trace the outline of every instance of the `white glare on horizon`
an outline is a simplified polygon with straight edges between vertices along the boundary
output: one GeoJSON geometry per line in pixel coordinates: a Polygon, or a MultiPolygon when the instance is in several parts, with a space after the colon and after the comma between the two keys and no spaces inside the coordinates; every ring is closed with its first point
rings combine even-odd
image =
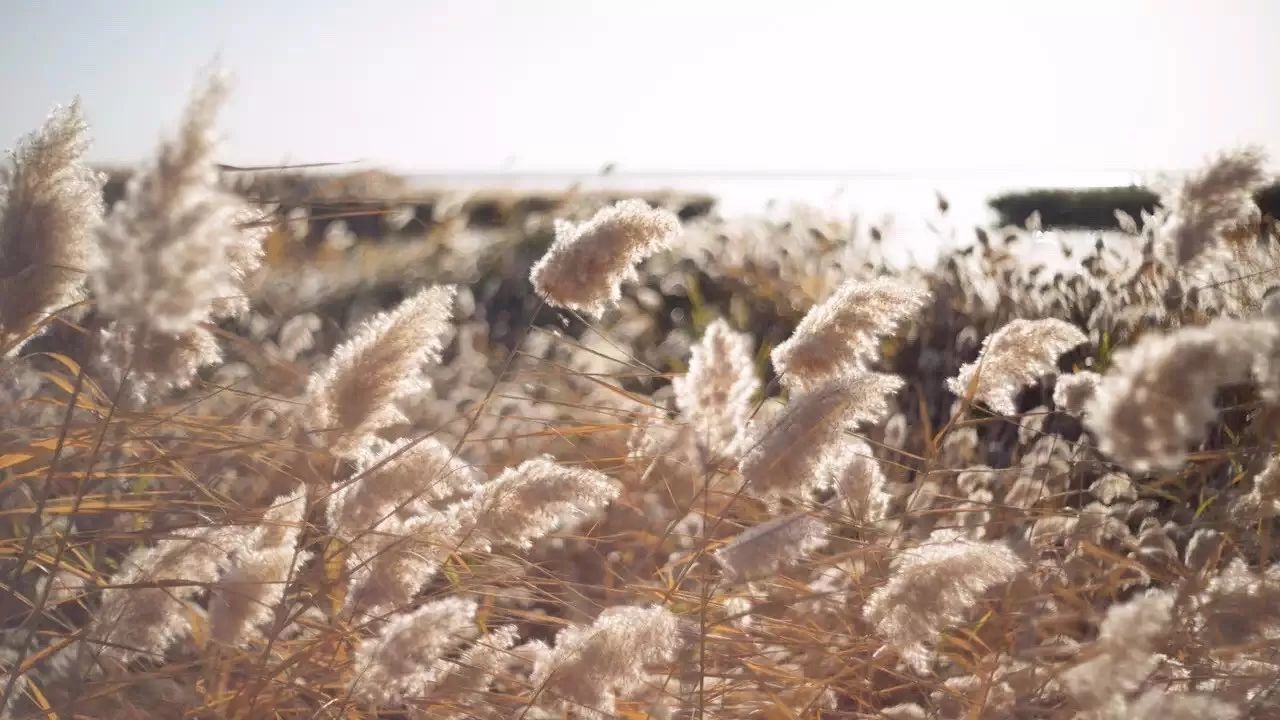
{"type": "Polygon", "coordinates": [[[132,161],[146,154],[200,70],[215,59],[236,74],[236,87],[229,113],[227,161],[245,164],[361,160],[406,171],[589,171],[614,162],[623,171],[908,173],[1136,170],[1194,167],[1217,149],[1251,141],[1280,152],[1280,107],[1268,95],[1280,57],[1272,29],[1280,22],[1280,5],[1266,0],[1085,2],[1066,5],[981,0],[960,5],[927,2],[847,3],[652,2],[641,5],[560,0],[533,3],[382,0],[357,7],[339,3],[190,2],[165,6],[126,0],[78,4],[74,14],[48,4],[14,5],[0,31],[0,88],[10,100],[0,121],[0,143],[10,144],[54,105],[81,94],[97,140],[92,152],[97,160],[132,161]]]}

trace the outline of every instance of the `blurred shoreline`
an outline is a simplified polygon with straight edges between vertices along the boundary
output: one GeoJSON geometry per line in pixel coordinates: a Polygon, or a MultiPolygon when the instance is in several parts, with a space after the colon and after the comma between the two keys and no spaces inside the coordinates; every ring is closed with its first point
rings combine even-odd
{"type": "MultiPolygon", "coordinates": [[[[678,173],[644,172],[588,173],[520,172],[411,174],[404,177],[413,189],[431,193],[592,194],[618,195],[633,194],[679,197],[708,197],[714,202],[711,213],[728,221],[758,217],[784,221],[801,209],[877,230],[892,260],[899,263],[931,263],[941,248],[973,233],[972,228],[997,226],[997,214],[987,202],[1002,193],[1047,187],[1077,189],[1144,185],[1158,179],[1164,173],[1115,170],[1048,172],[986,171],[843,173],[787,172],[678,173]]],[[[1101,232],[1080,230],[1056,233],[1073,244],[1091,244],[1101,232]]]]}
{"type": "Polygon", "coordinates": [[[720,215],[726,217],[788,211],[797,204],[840,215],[854,214],[876,221],[888,216],[901,220],[929,215],[941,194],[950,206],[948,213],[982,225],[992,215],[985,202],[999,193],[1042,187],[1077,188],[1112,187],[1145,184],[1159,173],[1116,170],[1047,172],[986,171],[837,173],[807,172],[622,172],[614,173],[494,172],[418,173],[404,175],[413,188],[431,189],[563,192],[575,189],[606,192],[635,191],[705,194],[714,198],[720,215]]]}
{"type": "MultiPolygon", "coordinates": [[[[252,199],[278,205],[282,211],[306,207],[312,219],[309,236],[317,240],[325,236],[330,223],[336,219],[357,238],[378,238],[398,233],[399,227],[388,227],[384,217],[397,208],[411,213],[413,229],[430,229],[446,215],[461,215],[465,227],[478,230],[520,227],[527,217],[578,204],[595,207],[633,196],[670,208],[686,221],[705,217],[728,223],[757,221],[787,222],[798,214],[846,223],[852,232],[871,232],[881,239],[887,258],[896,265],[931,264],[943,248],[972,241],[974,228],[1000,226],[989,200],[1001,194],[1045,187],[1077,189],[1141,186],[1175,175],[1159,171],[1085,170],[1042,172],[997,170],[966,171],[830,173],[814,172],[737,172],[715,173],[653,172],[527,172],[523,171],[404,173],[341,164],[330,168],[224,168],[233,188],[252,199]]],[[[1048,254],[1061,243],[1082,247],[1114,232],[1108,230],[1068,229],[1046,233],[1042,240],[1048,254]]],[[[105,190],[109,205],[121,196],[128,169],[106,168],[112,179],[105,190]]]]}

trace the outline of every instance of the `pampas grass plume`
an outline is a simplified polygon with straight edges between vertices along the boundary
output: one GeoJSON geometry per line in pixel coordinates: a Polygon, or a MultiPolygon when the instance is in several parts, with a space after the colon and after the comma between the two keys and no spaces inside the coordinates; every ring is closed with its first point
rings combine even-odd
{"type": "Polygon", "coordinates": [[[416,610],[399,615],[385,625],[378,634],[362,641],[356,649],[354,658],[355,670],[351,688],[354,695],[367,702],[390,702],[409,694],[419,694],[443,676],[450,666],[442,658],[447,653],[480,635],[474,619],[478,606],[475,600],[460,598],[445,598],[424,605],[416,610]]]}
{"type": "Polygon", "coordinates": [[[1176,467],[1185,459],[1188,446],[1203,440],[1209,422],[1218,415],[1214,400],[1217,389],[1223,385],[1247,381],[1271,353],[1258,354],[1260,350],[1276,345],[1280,330],[1269,321],[1242,321],[1222,319],[1202,327],[1188,327],[1169,334],[1144,336],[1136,345],[1117,352],[1112,367],[1098,385],[1093,399],[1086,405],[1087,425],[1098,439],[1100,451],[1134,470],[1176,467]]]}
{"type": "Polygon", "coordinates": [[[438,359],[447,332],[455,290],[451,287],[430,287],[405,300],[395,309],[381,313],[368,320],[354,336],[336,349],[326,366],[311,377],[308,390],[308,405],[312,413],[313,428],[340,431],[336,447],[341,452],[353,453],[378,430],[398,420],[401,416],[393,404],[396,399],[421,386],[415,380],[420,366],[438,359]]]}
{"type": "Polygon", "coordinates": [[[967,540],[956,530],[935,531],[922,545],[903,550],[895,559],[890,580],[870,595],[863,609],[864,616],[904,659],[919,671],[925,672],[930,657],[925,644],[932,642],[948,626],[960,621],[990,588],[1009,582],[1024,569],[1025,563],[1005,544],[967,540]]]}
{"type": "Polygon", "coordinates": [[[240,279],[260,262],[261,252],[257,233],[247,239],[238,226],[248,210],[241,199],[221,187],[215,159],[216,144],[215,117],[228,92],[224,78],[215,75],[194,94],[176,139],[163,144],[152,164],[129,179],[124,198],[112,211],[98,236],[102,252],[90,278],[99,312],[124,324],[168,335],[186,335],[215,317],[224,300],[242,295],[240,279]]]}
{"type": "Polygon", "coordinates": [[[620,489],[617,484],[598,471],[561,465],[548,456],[542,456],[508,469],[485,485],[458,507],[457,513],[462,527],[461,533],[469,545],[485,548],[501,543],[528,549],[534,541],[566,523],[602,508],[618,496],[620,489]]]}
{"type": "Polygon", "coordinates": [[[542,259],[532,267],[530,278],[535,290],[551,305],[595,315],[601,314],[621,298],[621,283],[635,277],[635,264],[669,246],[681,231],[679,219],[667,210],[651,208],[645,201],[631,199],[601,210],[587,222],[576,226],[566,221],[556,221],[554,242],[542,259]]]}
{"type": "Polygon", "coordinates": [[[973,398],[985,403],[998,413],[1008,415],[1016,414],[1015,396],[1021,388],[1034,382],[1042,376],[1056,371],[1058,358],[1067,351],[1086,342],[1088,337],[1072,324],[1053,318],[1036,320],[1013,320],[985,339],[978,359],[960,368],[959,373],[947,381],[948,388],[956,395],[966,397],[976,376],[976,391],[973,398]]]}
{"type": "Polygon", "coordinates": [[[779,517],[749,528],[733,538],[713,554],[729,577],[735,579],[749,579],[761,577],[776,572],[779,568],[797,561],[826,545],[828,528],[826,523],[806,513],[779,517]]]}
{"type": "Polygon", "coordinates": [[[751,352],[751,337],[745,334],[734,332],[725,320],[716,320],[708,326],[701,341],[692,351],[687,374],[673,380],[676,406],[696,438],[712,455],[723,455],[730,452],[738,438],[745,432],[753,408],[752,400],[759,387],[751,352]]]}
{"type": "Polygon", "coordinates": [[[1200,255],[1217,240],[1217,233],[1230,223],[1242,221],[1252,209],[1252,194],[1267,177],[1264,169],[1265,155],[1258,147],[1245,147],[1219,156],[1205,168],[1185,179],[1172,199],[1172,210],[1167,224],[1162,230],[1162,235],[1175,263],[1180,265],[1188,263],[1200,255]]]}
{"type": "Polygon", "coordinates": [[[742,459],[739,466],[747,492],[758,499],[771,500],[784,496],[801,494],[821,483],[819,469],[839,449],[838,440],[844,430],[859,423],[877,420],[888,411],[887,397],[901,387],[901,379],[871,372],[829,381],[809,392],[793,398],[783,411],[761,435],[758,441],[742,459]]]}
{"type": "Polygon", "coordinates": [[[15,353],[36,325],[49,314],[83,299],[84,276],[94,254],[93,236],[101,222],[103,176],[89,169],[81,160],[88,146],[85,124],[78,101],[67,108],[53,111],[40,130],[23,139],[10,155],[8,165],[0,169],[0,352],[15,353]]]}
{"type": "Polygon", "coordinates": [[[645,666],[672,662],[681,644],[679,621],[670,611],[660,606],[644,607],[621,606],[605,609],[590,626],[575,626],[564,629],[556,637],[554,648],[543,650],[537,655],[530,681],[547,705],[571,708],[582,718],[609,718],[616,712],[615,700],[619,697],[627,697],[642,690],[651,680],[645,666]]]}
{"type": "Polygon", "coordinates": [[[770,355],[774,366],[788,387],[806,389],[836,377],[857,372],[869,361],[878,358],[880,338],[895,330],[904,320],[920,310],[928,298],[928,293],[899,280],[877,279],[866,281],[849,281],[844,283],[825,301],[810,309],[787,341],[777,346],[770,355]]]}
{"type": "Polygon", "coordinates": [[[1058,410],[1077,417],[1083,414],[1086,405],[1093,398],[1101,378],[1099,374],[1087,371],[1063,374],[1058,378],[1054,388],[1053,399],[1054,405],[1058,410]]]}
{"type": "Polygon", "coordinates": [[[1157,664],[1158,643],[1170,628],[1174,598],[1170,592],[1151,590],[1125,603],[1111,606],[1101,624],[1098,637],[1093,646],[1096,656],[1064,672],[1060,679],[1068,692],[1085,707],[1100,707],[1137,689],[1157,664]]]}

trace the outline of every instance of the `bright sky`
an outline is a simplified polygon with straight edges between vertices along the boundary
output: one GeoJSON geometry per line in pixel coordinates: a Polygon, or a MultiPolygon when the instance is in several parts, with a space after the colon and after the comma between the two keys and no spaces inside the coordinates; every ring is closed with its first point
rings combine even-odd
{"type": "Polygon", "coordinates": [[[226,1],[16,0],[0,6],[0,145],[7,147],[42,120],[49,108],[80,94],[94,131],[97,160],[135,160],[151,150],[160,131],[172,127],[195,77],[215,59],[234,73],[236,92],[225,117],[226,161],[244,163],[367,160],[405,170],[589,170],[614,161],[623,169],[666,171],[872,171],[1139,169],[1192,167],[1216,149],[1242,142],[1261,143],[1280,158],[1280,1],[1266,0],[889,1],[532,0],[226,1]]]}

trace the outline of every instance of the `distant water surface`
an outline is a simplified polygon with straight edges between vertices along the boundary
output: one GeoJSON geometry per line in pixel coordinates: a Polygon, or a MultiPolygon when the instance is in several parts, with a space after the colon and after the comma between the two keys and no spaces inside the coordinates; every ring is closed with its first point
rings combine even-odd
{"type": "Polygon", "coordinates": [[[1047,187],[1097,187],[1145,184],[1161,176],[1161,172],[1101,170],[1057,172],[969,172],[824,174],[802,173],[658,173],[624,172],[606,174],[538,173],[460,173],[416,175],[411,178],[415,185],[464,191],[486,189],[557,191],[578,187],[585,189],[650,191],[669,190],[708,193],[717,199],[718,213],[727,218],[761,214],[781,216],[796,206],[807,206],[841,218],[856,216],[861,224],[879,227],[889,247],[908,248],[919,260],[934,253],[940,241],[935,229],[945,225],[970,232],[972,227],[993,223],[994,214],[987,205],[988,199],[1004,192],[1047,187]],[[945,218],[938,213],[938,195],[946,199],[948,209],[945,218]]]}

